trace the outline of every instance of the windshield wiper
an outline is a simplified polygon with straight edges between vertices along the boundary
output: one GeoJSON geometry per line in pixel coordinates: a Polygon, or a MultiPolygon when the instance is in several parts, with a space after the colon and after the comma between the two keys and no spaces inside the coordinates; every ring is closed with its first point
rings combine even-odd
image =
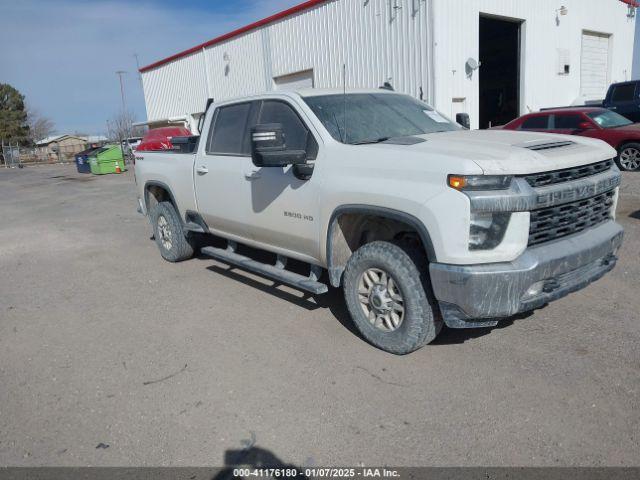
{"type": "Polygon", "coordinates": [[[355,145],[372,144],[381,143],[388,140],[392,138],[393,137],[382,137],[375,139],[364,140],[350,143],[351,145],[355,145]]]}

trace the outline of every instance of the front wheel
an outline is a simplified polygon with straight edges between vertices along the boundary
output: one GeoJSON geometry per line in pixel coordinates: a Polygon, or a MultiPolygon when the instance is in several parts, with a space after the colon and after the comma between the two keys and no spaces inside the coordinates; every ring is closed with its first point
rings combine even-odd
{"type": "Polygon", "coordinates": [[[377,241],[363,246],[353,254],[346,265],[343,286],[347,307],[356,326],[364,337],[375,346],[385,351],[396,354],[407,354],[434,340],[442,327],[442,323],[431,297],[427,273],[427,262],[424,254],[416,250],[393,243],[377,241]]]}
{"type": "Polygon", "coordinates": [[[620,148],[619,154],[617,160],[618,165],[621,170],[628,171],[635,171],[640,169],[640,143],[627,143],[620,148]]]}

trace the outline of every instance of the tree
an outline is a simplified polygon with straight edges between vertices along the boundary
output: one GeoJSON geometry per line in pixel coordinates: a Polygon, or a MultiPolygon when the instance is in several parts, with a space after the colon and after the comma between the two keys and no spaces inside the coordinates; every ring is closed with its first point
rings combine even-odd
{"type": "Polygon", "coordinates": [[[0,84],[0,139],[11,142],[17,142],[23,144],[29,143],[29,127],[27,123],[27,113],[25,108],[24,97],[20,92],[10,85],[6,84],[0,84]]]}
{"type": "Polygon", "coordinates": [[[29,136],[32,142],[35,143],[55,133],[55,125],[53,121],[47,117],[41,115],[39,111],[27,104],[27,123],[29,127],[29,136]]]}
{"type": "Polygon", "coordinates": [[[135,117],[133,113],[129,111],[122,111],[109,120],[107,120],[107,130],[109,139],[118,142],[130,137],[135,119],[135,117]]]}

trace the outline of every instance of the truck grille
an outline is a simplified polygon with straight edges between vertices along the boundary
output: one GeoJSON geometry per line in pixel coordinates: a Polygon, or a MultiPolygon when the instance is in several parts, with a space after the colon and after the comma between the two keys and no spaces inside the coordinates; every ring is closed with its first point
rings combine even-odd
{"type": "Polygon", "coordinates": [[[610,169],[613,164],[613,160],[606,160],[597,163],[554,171],[528,175],[524,176],[525,180],[533,187],[541,187],[571,181],[601,173],[610,169]]]}
{"type": "Polygon", "coordinates": [[[587,199],[561,205],[530,211],[530,228],[528,245],[530,246],[553,240],[577,233],[606,221],[611,217],[611,211],[614,201],[615,190],[610,191],[587,199]]]}

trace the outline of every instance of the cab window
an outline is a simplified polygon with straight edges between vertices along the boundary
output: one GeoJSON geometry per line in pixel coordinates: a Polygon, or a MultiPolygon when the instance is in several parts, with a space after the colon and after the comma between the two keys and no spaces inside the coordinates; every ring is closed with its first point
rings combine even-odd
{"type": "Polygon", "coordinates": [[[246,103],[236,104],[219,107],[216,111],[212,120],[212,127],[207,147],[207,153],[221,155],[247,155],[245,138],[247,125],[251,109],[251,103],[246,103]]]}
{"type": "Polygon", "coordinates": [[[520,129],[525,130],[533,130],[548,129],[549,117],[548,115],[538,115],[540,116],[535,116],[525,119],[521,125],[520,129]]]}
{"type": "Polygon", "coordinates": [[[635,83],[629,83],[631,84],[626,84],[615,86],[612,95],[611,100],[616,103],[625,102],[630,102],[634,100],[635,87],[636,87],[635,83]]]}
{"type": "Polygon", "coordinates": [[[280,123],[283,129],[287,150],[307,150],[307,159],[312,159],[316,158],[318,147],[317,142],[295,110],[285,102],[276,100],[265,100],[262,105],[258,124],[280,123]]]}
{"type": "Polygon", "coordinates": [[[555,115],[554,129],[569,130],[574,130],[579,129],[579,125],[584,121],[581,115],[573,114],[567,115],[555,115]]]}

